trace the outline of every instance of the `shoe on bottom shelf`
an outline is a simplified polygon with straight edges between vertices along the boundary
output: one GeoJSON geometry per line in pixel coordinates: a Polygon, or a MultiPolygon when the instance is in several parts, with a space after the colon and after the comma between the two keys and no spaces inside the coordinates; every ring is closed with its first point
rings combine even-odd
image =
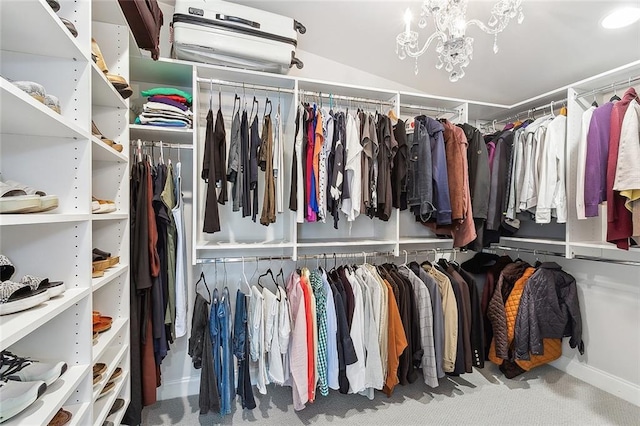
{"type": "Polygon", "coordinates": [[[10,380],[4,381],[0,381],[0,423],[1,423],[15,416],[27,408],[37,400],[47,390],[47,385],[42,381],[23,382],[10,380]]]}
{"type": "Polygon", "coordinates": [[[67,364],[61,361],[57,362],[41,362],[39,361],[17,356],[10,352],[5,350],[0,353],[0,378],[5,379],[24,382],[43,381],[47,386],[51,386],[67,369],[67,364]]]}

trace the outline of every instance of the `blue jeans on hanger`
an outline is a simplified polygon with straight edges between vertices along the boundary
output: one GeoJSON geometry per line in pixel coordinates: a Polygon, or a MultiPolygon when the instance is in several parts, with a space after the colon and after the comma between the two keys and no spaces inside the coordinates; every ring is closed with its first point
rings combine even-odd
{"type": "Polygon", "coordinates": [[[231,314],[228,289],[224,288],[222,292],[222,297],[219,302],[218,307],[219,332],[221,344],[221,356],[222,372],[220,378],[221,415],[225,415],[231,413],[231,402],[234,398],[234,372],[232,354],[231,327],[230,318],[231,314]]]}
{"type": "Polygon", "coordinates": [[[211,336],[213,357],[214,365],[214,369],[217,380],[218,393],[221,394],[221,357],[220,352],[221,336],[219,324],[218,313],[219,301],[218,290],[214,289],[212,297],[209,320],[209,328],[211,336]]]}

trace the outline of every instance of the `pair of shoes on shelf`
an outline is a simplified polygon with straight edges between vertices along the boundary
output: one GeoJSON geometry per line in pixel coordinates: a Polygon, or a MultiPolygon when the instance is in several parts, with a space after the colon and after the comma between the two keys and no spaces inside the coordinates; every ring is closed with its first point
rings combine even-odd
{"type": "Polygon", "coordinates": [[[12,84],[32,97],[45,105],[51,109],[61,115],[61,111],[59,99],[56,96],[46,93],[46,89],[40,84],[35,82],[29,81],[17,81],[9,80],[12,84]]]}
{"type": "MultiPolygon", "coordinates": [[[[77,37],[78,33],[75,27],[72,22],[65,18],[61,17],[58,17],[72,35],[74,36],[72,37],[77,37]]],[[[51,8],[53,11],[57,13],[60,9],[60,3],[56,0],[46,0],[48,4],[51,8]]]]}
{"type": "MultiPolygon", "coordinates": [[[[117,367],[109,379],[100,393],[98,399],[105,396],[114,390],[116,385],[116,381],[122,376],[122,369],[119,367],[117,367]]],[[[108,415],[112,415],[111,411],[108,415]]],[[[122,404],[124,406],[124,400],[122,404]]],[[[118,407],[114,412],[118,410],[118,407]]],[[[112,408],[111,410],[113,410],[113,406],[112,408]]]]}
{"type": "Polygon", "coordinates": [[[93,259],[92,266],[92,278],[96,278],[104,275],[104,271],[109,268],[113,267],[119,263],[119,256],[111,256],[111,253],[103,251],[97,248],[94,248],[92,254],[93,259]]]}
{"type": "Polygon", "coordinates": [[[105,200],[99,199],[95,197],[92,197],[92,213],[99,214],[115,212],[117,209],[114,201],[110,200],[105,200]]]}
{"type": "Polygon", "coordinates": [[[97,137],[104,143],[112,148],[118,152],[122,152],[123,148],[123,146],[104,136],[103,135],[92,120],[91,124],[92,126],[92,134],[97,137]]]}
{"type": "Polygon", "coordinates": [[[36,189],[15,181],[9,180],[4,182],[0,181],[0,213],[8,214],[17,213],[39,213],[49,211],[58,207],[59,201],[57,195],[47,195],[44,191],[36,189]]]}
{"type": "Polygon", "coordinates": [[[0,254],[0,315],[6,315],[11,314],[29,309],[48,301],[50,298],[58,296],[65,291],[65,284],[61,281],[50,282],[48,278],[42,278],[29,275],[25,275],[19,282],[11,281],[15,268],[9,258],[0,254]]]}
{"type": "Polygon", "coordinates": [[[54,383],[67,369],[67,364],[63,362],[43,362],[17,356],[7,350],[0,352],[0,423],[13,417],[27,408],[46,392],[47,387],[54,383]]]}
{"type": "MultiPolygon", "coordinates": [[[[125,403],[124,399],[120,398],[117,398],[114,402],[107,416],[108,417],[116,413],[116,412],[120,410],[124,407],[125,403]]],[[[118,375],[121,375],[121,369],[117,367],[116,371],[120,370],[120,374],[118,375]]]]}
{"type": "Polygon", "coordinates": [[[47,426],[63,426],[68,423],[69,423],[72,417],[72,415],[69,411],[65,411],[62,407],[56,414],[50,422],[49,422],[47,426]]]}
{"type": "Polygon", "coordinates": [[[92,37],[92,58],[98,67],[106,76],[108,80],[120,94],[125,99],[129,98],[133,93],[132,89],[124,77],[114,74],[109,73],[109,71],[101,51],[95,39],[92,37]]]}
{"type": "Polygon", "coordinates": [[[111,328],[113,321],[112,317],[102,315],[99,311],[92,311],[93,333],[101,333],[105,332],[111,328]]]}

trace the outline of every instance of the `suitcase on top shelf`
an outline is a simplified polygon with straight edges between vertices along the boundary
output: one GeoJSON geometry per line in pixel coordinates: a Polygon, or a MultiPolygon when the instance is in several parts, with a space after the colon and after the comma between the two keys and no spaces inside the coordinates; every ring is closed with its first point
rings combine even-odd
{"type": "Polygon", "coordinates": [[[172,25],[172,56],[178,59],[262,71],[285,73],[294,65],[301,70],[303,64],[295,55],[297,44],[297,33],[304,34],[307,30],[302,24],[291,18],[249,7],[224,1],[214,0],[177,0],[172,25]]]}

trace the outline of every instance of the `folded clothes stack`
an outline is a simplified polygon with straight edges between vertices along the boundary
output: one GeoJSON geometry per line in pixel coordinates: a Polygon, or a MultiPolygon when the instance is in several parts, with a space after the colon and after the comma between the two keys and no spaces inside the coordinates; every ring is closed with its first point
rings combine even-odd
{"type": "Polygon", "coordinates": [[[167,127],[178,127],[191,128],[193,114],[189,107],[192,105],[192,97],[190,94],[178,89],[172,88],[155,88],[141,92],[142,96],[147,97],[148,101],[143,106],[143,112],[135,119],[135,124],[149,125],[167,127]]]}

